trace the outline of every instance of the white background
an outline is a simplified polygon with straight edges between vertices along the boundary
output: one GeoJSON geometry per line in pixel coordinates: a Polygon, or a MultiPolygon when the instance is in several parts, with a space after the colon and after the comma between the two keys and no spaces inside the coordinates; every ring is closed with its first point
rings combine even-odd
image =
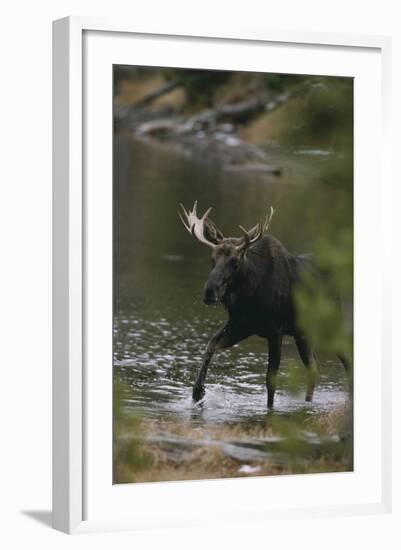
{"type": "MultiPolygon", "coordinates": [[[[358,544],[367,549],[381,547],[391,549],[399,546],[401,513],[399,464],[401,459],[399,436],[400,399],[394,399],[394,465],[395,498],[394,515],[307,521],[271,522],[261,526],[247,524],[225,525],[203,529],[173,529],[162,532],[104,534],[70,537],[53,531],[42,522],[50,522],[51,490],[51,401],[50,328],[51,216],[51,20],[70,14],[149,20],[172,21],[178,18],[203,24],[241,26],[393,35],[395,77],[393,97],[401,98],[401,20],[396,9],[397,1],[384,0],[376,4],[361,1],[283,0],[279,2],[251,1],[235,4],[232,0],[184,2],[154,0],[143,6],[141,2],[115,0],[105,2],[101,0],[16,2],[3,11],[1,36],[2,70],[0,117],[2,133],[0,221],[2,242],[1,285],[1,362],[2,374],[0,399],[2,435],[0,478],[1,525],[0,542],[4,548],[41,547],[108,548],[112,545],[128,545],[140,549],[243,547],[315,548],[336,549],[358,544]]],[[[399,354],[393,352],[393,387],[400,387],[399,354]]],[[[401,181],[399,163],[400,140],[394,141],[395,181],[401,181]]],[[[398,256],[400,247],[398,238],[395,243],[394,281],[401,279],[398,256]]],[[[397,206],[401,202],[397,185],[393,201],[396,230],[400,230],[397,206]]],[[[395,104],[393,126],[401,128],[400,106],[395,104]]],[[[394,289],[394,307],[400,308],[399,293],[394,289]]],[[[401,327],[394,324],[395,345],[401,327]]],[[[371,258],[379,261],[380,251],[374,250],[371,258]]]]}

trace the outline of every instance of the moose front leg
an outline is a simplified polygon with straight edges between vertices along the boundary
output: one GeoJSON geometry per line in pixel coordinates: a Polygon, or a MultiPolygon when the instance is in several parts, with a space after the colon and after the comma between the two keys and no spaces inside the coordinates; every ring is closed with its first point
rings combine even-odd
{"type": "Polygon", "coordinates": [[[227,323],[216,333],[215,333],[208,343],[204,353],[202,365],[198,373],[193,389],[192,395],[194,402],[198,402],[204,397],[205,393],[204,385],[209,364],[214,354],[217,350],[229,347],[237,342],[233,335],[228,323],[227,323]]]}
{"type": "Polygon", "coordinates": [[[273,409],[274,401],[274,397],[276,389],[277,381],[277,375],[280,363],[281,357],[282,335],[281,333],[278,333],[268,338],[268,348],[269,352],[268,367],[266,378],[267,396],[268,396],[267,403],[269,409],[273,409]]]}

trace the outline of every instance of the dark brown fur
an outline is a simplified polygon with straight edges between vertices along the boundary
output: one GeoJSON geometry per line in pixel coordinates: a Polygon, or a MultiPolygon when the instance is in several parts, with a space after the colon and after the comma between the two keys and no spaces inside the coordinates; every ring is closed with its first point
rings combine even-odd
{"type": "Polygon", "coordinates": [[[291,255],[278,240],[271,236],[265,236],[243,252],[238,252],[238,239],[226,239],[213,249],[212,259],[213,267],[205,284],[204,300],[207,305],[222,303],[228,313],[228,320],[224,325],[211,339],[205,352],[204,360],[193,389],[193,399],[198,402],[205,393],[204,384],[209,363],[216,350],[230,347],[250,336],[256,335],[268,339],[269,359],[266,381],[269,408],[273,408],[277,372],[280,364],[282,339],[284,335],[293,336],[303,361],[308,370],[308,384],[306,400],[312,399],[317,370],[313,355],[306,338],[297,327],[293,294],[294,286],[299,282],[303,269],[312,269],[311,262],[305,257],[291,255]]]}

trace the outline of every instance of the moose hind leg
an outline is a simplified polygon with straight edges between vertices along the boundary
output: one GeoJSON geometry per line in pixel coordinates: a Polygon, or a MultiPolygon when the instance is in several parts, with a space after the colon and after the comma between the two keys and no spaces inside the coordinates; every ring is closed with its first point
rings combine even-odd
{"type": "Polygon", "coordinates": [[[300,356],[303,363],[307,369],[307,385],[305,401],[312,401],[314,391],[318,375],[318,371],[317,364],[312,351],[307,340],[304,336],[297,335],[295,338],[295,342],[300,356]]]}
{"type": "Polygon", "coordinates": [[[269,409],[273,409],[274,403],[274,399],[277,383],[277,376],[281,358],[282,334],[277,334],[273,336],[268,338],[268,346],[269,352],[268,367],[266,377],[267,399],[267,405],[269,409]]]}
{"type": "Polygon", "coordinates": [[[345,370],[348,375],[351,373],[351,364],[346,356],[342,353],[338,353],[337,356],[338,358],[341,362],[345,370]]]}
{"type": "Polygon", "coordinates": [[[223,327],[215,333],[208,343],[204,353],[202,365],[199,370],[194,384],[192,393],[193,401],[196,402],[200,401],[205,395],[205,390],[204,385],[209,365],[214,354],[217,350],[229,347],[237,343],[238,339],[235,338],[227,322],[223,327]]]}
{"type": "Polygon", "coordinates": [[[346,372],[350,393],[352,396],[353,390],[353,371],[351,362],[348,359],[343,353],[338,353],[337,356],[338,358],[341,362],[346,372]]]}

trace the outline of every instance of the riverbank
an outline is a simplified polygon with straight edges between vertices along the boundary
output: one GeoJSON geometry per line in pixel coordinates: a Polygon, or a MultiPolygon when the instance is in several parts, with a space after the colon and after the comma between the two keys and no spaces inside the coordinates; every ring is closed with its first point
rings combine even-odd
{"type": "Polygon", "coordinates": [[[218,162],[227,170],[281,176],[286,167],[272,163],[269,149],[279,146],[301,146],[305,153],[328,155],[335,149],[335,139],[331,130],[332,123],[325,110],[333,108],[325,102],[334,102],[340,79],[327,79],[320,77],[291,76],[277,81],[270,75],[259,73],[230,73],[213,84],[209,84],[203,95],[199,93],[202,82],[198,76],[197,87],[188,85],[188,81],[159,69],[139,70],[132,68],[122,73],[116,84],[117,92],[114,103],[114,126],[129,130],[138,140],[158,142],[185,155],[218,162]],[[321,121],[325,127],[323,132],[320,127],[321,121]]]}
{"type": "Polygon", "coordinates": [[[349,407],[342,405],[319,417],[289,418],[271,415],[265,422],[249,423],[218,424],[205,426],[165,419],[156,421],[144,418],[135,420],[135,429],[121,432],[117,439],[115,452],[120,456],[115,473],[115,482],[120,483],[261,476],[347,471],[352,471],[351,435],[347,430],[349,419],[349,407]],[[134,454],[143,458],[139,461],[132,458],[133,444],[135,448],[134,454]],[[124,463],[123,456],[131,457],[124,463]]]}

